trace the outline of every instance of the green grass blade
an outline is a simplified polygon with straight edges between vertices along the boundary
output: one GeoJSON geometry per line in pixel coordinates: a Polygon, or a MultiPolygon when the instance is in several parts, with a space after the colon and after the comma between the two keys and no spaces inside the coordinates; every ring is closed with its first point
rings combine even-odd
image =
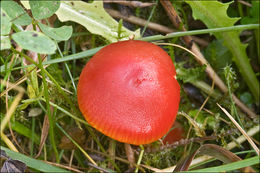
{"type": "MultiPolygon", "coordinates": [[[[51,144],[56,158],[56,161],[59,162],[58,151],[56,145],[54,130],[54,122],[55,120],[52,114],[50,106],[50,99],[48,90],[48,86],[46,80],[46,71],[43,66],[42,63],[42,59],[40,58],[38,58],[39,62],[39,67],[41,70],[42,80],[44,93],[44,97],[46,100],[46,106],[47,114],[49,121],[49,135],[51,144]]],[[[40,57],[39,55],[38,53],[38,57],[40,57]]]]}
{"type": "MultiPolygon", "coordinates": [[[[57,105],[52,102],[50,102],[50,105],[56,108],[67,115],[76,120],[86,125],[89,125],[85,120],[78,117],[72,114],[63,108],[57,105]]],[[[42,98],[41,101],[42,99],[45,103],[46,101],[46,100],[42,98]]]]}
{"type": "Polygon", "coordinates": [[[251,158],[235,162],[223,165],[209,168],[202,169],[189,171],[183,171],[186,172],[208,172],[206,173],[211,172],[223,172],[235,170],[246,167],[251,166],[257,164],[259,164],[260,162],[260,156],[256,156],[251,158]]]}
{"type": "MultiPolygon", "coordinates": [[[[32,134],[31,136],[32,132],[31,129],[30,129],[17,121],[11,121],[11,128],[19,134],[24,136],[30,139],[32,139],[32,134]]],[[[34,142],[37,144],[40,144],[40,138],[35,132],[33,138],[34,138],[34,142]]],[[[2,119],[1,120],[2,122],[2,119]]]]}
{"type": "Polygon", "coordinates": [[[27,165],[27,167],[29,167],[39,171],[46,172],[55,172],[69,173],[70,171],[63,169],[60,168],[46,163],[40,160],[37,160],[27,156],[20,153],[19,153],[12,151],[5,147],[1,146],[1,150],[4,150],[8,156],[12,159],[21,161],[27,165]]]}

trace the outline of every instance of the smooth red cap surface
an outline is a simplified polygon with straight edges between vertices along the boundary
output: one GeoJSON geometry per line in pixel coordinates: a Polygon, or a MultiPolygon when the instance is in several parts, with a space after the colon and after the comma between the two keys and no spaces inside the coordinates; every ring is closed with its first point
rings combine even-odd
{"type": "Polygon", "coordinates": [[[103,48],[93,56],[84,68],[80,76],[78,86],[78,101],[79,107],[87,122],[99,131],[108,136],[121,142],[137,145],[150,143],[157,140],[167,133],[171,127],[176,117],[180,98],[180,87],[175,78],[176,72],[170,56],[161,48],[151,43],[142,41],[130,40],[113,43],[103,48]]]}

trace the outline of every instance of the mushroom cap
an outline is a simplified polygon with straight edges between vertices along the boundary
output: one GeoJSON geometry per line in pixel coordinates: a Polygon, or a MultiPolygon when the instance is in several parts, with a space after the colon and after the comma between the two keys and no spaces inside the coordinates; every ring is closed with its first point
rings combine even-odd
{"type": "Polygon", "coordinates": [[[171,128],[172,130],[167,133],[167,134],[162,141],[165,145],[168,144],[173,144],[173,143],[186,138],[186,134],[184,129],[182,125],[182,124],[177,121],[176,120],[171,128]]]}
{"type": "Polygon", "coordinates": [[[180,86],[175,78],[176,72],[172,61],[169,55],[160,47],[148,42],[132,40],[113,43],[103,48],[95,54],[85,66],[80,76],[78,86],[77,94],[79,107],[87,122],[99,131],[108,136],[121,142],[137,145],[146,144],[156,141],[168,132],[176,118],[180,97],[180,86]]]}

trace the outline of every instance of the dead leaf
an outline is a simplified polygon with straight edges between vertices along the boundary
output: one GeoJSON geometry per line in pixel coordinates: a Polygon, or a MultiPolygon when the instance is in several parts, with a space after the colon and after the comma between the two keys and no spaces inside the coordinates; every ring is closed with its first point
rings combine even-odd
{"type": "MultiPolygon", "coordinates": [[[[85,143],[86,136],[85,131],[82,130],[76,127],[74,127],[70,128],[67,132],[72,138],[74,140],[81,146],[85,143]]],[[[62,135],[61,141],[59,145],[59,148],[64,149],[76,149],[77,147],[73,144],[71,140],[69,139],[64,135],[63,137],[62,135]]]]}
{"type": "Polygon", "coordinates": [[[35,158],[39,157],[43,148],[45,142],[47,138],[49,130],[49,120],[47,115],[45,115],[42,129],[41,139],[38,153],[37,154],[35,157],[35,158]]]}

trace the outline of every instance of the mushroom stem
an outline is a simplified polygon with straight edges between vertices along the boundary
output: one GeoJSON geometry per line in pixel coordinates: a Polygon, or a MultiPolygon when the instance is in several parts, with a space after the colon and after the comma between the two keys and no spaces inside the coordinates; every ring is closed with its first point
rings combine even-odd
{"type": "Polygon", "coordinates": [[[124,144],[127,157],[128,160],[130,164],[130,166],[128,167],[133,168],[135,163],[135,158],[133,150],[130,144],[126,143],[124,144]]]}

